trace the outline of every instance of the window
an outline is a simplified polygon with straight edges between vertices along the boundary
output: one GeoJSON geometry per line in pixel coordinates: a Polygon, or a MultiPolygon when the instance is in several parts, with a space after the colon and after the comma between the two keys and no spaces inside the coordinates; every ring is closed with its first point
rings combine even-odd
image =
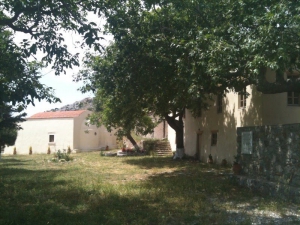
{"type": "MultiPolygon", "coordinates": [[[[297,92],[287,92],[287,104],[290,106],[299,106],[299,93],[297,92]]],[[[298,76],[287,76],[288,79],[294,79],[298,78],[298,76]]]]}
{"type": "Polygon", "coordinates": [[[246,91],[245,89],[241,92],[239,92],[238,99],[239,104],[239,108],[245,108],[246,106],[246,91]]]}
{"type": "Polygon", "coordinates": [[[223,99],[222,96],[223,98],[222,94],[219,94],[217,97],[217,113],[222,113],[222,108],[223,104],[221,103],[223,103],[223,99]]]}
{"type": "Polygon", "coordinates": [[[214,130],[211,134],[211,146],[216,146],[217,144],[217,132],[215,131],[214,130]]]}
{"type": "Polygon", "coordinates": [[[49,143],[53,143],[54,141],[54,135],[49,135],[49,143]]]}
{"type": "Polygon", "coordinates": [[[295,92],[289,92],[288,91],[287,98],[288,105],[297,106],[299,106],[299,93],[295,92]]]}

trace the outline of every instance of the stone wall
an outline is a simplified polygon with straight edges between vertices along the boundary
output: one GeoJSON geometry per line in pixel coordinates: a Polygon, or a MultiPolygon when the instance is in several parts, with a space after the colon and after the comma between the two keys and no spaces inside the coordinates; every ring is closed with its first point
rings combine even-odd
{"type": "MultiPolygon", "coordinates": [[[[243,174],[248,177],[246,182],[244,178],[239,180],[245,185],[252,186],[253,189],[264,189],[264,184],[268,184],[267,190],[272,190],[272,196],[276,191],[286,195],[289,197],[294,196],[295,192],[294,187],[300,187],[300,124],[285,124],[287,125],[244,127],[237,128],[237,150],[240,162],[243,168],[243,174]],[[242,133],[252,131],[252,154],[242,154],[242,133]],[[270,189],[270,181],[273,185],[274,188],[270,189]]],[[[300,190],[297,190],[298,196],[300,196],[300,190]]]]}

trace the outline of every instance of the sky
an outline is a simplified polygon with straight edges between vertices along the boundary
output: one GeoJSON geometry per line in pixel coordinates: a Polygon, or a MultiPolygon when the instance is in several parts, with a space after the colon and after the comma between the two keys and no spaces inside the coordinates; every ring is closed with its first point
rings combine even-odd
{"type": "Polygon", "coordinates": [[[83,94],[77,89],[82,86],[82,83],[77,83],[72,81],[72,75],[78,71],[78,68],[73,71],[68,71],[66,75],[63,74],[59,76],[55,76],[53,71],[49,68],[45,68],[41,73],[43,76],[40,80],[40,82],[54,89],[56,97],[60,98],[61,103],[53,103],[51,104],[45,101],[40,102],[36,100],[35,102],[35,106],[29,105],[25,111],[28,117],[39,112],[43,112],[55,108],[59,108],[65,105],[70,104],[83,99],[87,97],[93,97],[93,93],[87,93],[83,94]]]}
{"type": "MultiPolygon", "coordinates": [[[[81,82],[73,82],[73,75],[78,73],[81,67],[75,67],[66,71],[66,74],[62,74],[58,76],[56,76],[50,66],[41,70],[41,75],[43,76],[40,80],[41,83],[53,88],[55,92],[56,97],[60,98],[61,103],[55,103],[50,104],[45,101],[41,101],[35,100],[35,106],[31,105],[28,105],[25,111],[28,117],[39,112],[43,112],[55,108],[59,108],[65,105],[74,103],[75,101],[79,101],[87,97],[93,97],[93,93],[88,93],[82,94],[78,89],[84,84],[81,82]]],[[[82,50],[77,43],[77,41],[82,42],[83,39],[77,34],[74,32],[62,32],[64,36],[65,43],[68,47],[69,52],[74,53],[80,53],[81,60],[84,56],[84,53],[87,52],[88,48],[82,50]]],[[[105,39],[100,43],[105,46],[113,39],[112,36],[105,35],[99,35],[105,39]]],[[[98,21],[98,26],[103,26],[100,24],[104,24],[104,19],[97,18],[93,15],[89,15],[88,18],[90,20],[98,21]]],[[[22,33],[17,33],[15,37],[16,44],[26,38],[31,39],[27,37],[22,33]]],[[[37,53],[36,58],[39,59],[42,57],[42,53],[37,53]]]]}

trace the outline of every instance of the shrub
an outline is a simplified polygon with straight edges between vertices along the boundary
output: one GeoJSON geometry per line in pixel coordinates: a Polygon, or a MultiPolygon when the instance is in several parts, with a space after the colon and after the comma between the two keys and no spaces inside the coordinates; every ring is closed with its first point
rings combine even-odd
{"type": "Polygon", "coordinates": [[[70,156],[69,152],[68,154],[65,149],[63,151],[59,150],[54,154],[54,159],[53,157],[52,161],[70,161],[74,159],[70,156]]]}

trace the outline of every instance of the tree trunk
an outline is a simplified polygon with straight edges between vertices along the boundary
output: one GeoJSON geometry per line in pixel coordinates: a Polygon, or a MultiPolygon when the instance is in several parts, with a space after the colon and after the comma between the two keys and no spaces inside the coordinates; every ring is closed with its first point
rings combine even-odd
{"type": "Polygon", "coordinates": [[[136,142],[133,138],[130,133],[127,133],[126,137],[128,138],[128,139],[132,144],[136,150],[139,150],[139,147],[136,142]]]}
{"type": "Polygon", "coordinates": [[[178,116],[178,120],[176,120],[176,116],[171,116],[173,117],[167,115],[165,116],[166,120],[171,127],[175,130],[176,136],[176,154],[174,158],[182,158],[184,154],[184,138],[183,123],[182,116],[183,118],[183,113],[179,113],[177,116],[178,116]]]}

